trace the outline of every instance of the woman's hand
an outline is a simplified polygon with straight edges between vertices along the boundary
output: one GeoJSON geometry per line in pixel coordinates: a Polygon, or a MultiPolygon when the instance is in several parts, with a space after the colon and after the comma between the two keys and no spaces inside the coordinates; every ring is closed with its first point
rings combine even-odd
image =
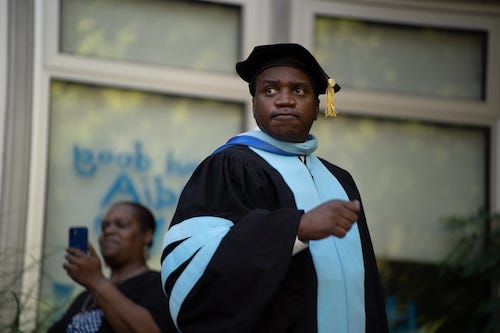
{"type": "Polygon", "coordinates": [[[63,265],[63,267],[66,271],[69,277],[79,284],[92,291],[98,287],[100,281],[105,278],[102,272],[101,262],[95,250],[90,242],[88,242],[88,255],[79,249],[73,248],[67,248],[65,257],[66,261],[63,265]]]}

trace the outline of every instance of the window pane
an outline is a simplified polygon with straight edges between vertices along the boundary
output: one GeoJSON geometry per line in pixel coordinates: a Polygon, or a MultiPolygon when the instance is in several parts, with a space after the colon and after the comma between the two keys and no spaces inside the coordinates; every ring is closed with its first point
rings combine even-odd
{"type": "Polygon", "coordinates": [[[42,311],[47,311],[53,306],[69,300],[77,291],[77,285],[68,278],[62,267],[64,260],[64,249],[67,245],[69,225],[85,225],[89,227],[89,240],[96,249],[101,220],[110,203],[122,199],[138,201],[150,207],[157,220],[157,228],[149,262],[149,266],[159,270],[162,239],[175,209],[178,197],[189,176],[199,162],[229,138],[242,130],[244,115],[244,105],[210,100],[195,99],[102,87],[89,86],[64,82],[53,82],[51,87],[50,148],[48,171],[42,287],[42,311]]]}
{"type": "Polygon", "coordinates": [[[448,252],[453,240],[445,229],[441,219],[455,215],[469,215],[486,206],[486,171],[488,133],[486,129],[445,126],[412,122],[403,122],[362,118],[339,117],[334,119],[321,119],[313,126],[313,131],[319,138],[319,154],[350,171],[358,185],[361,193],[375,250],[380,258],[426,262],[439,262],[448,252]]]}
{"type": "Polygon", "coordinates": [[[466,31],[425,27],[394,25],[328,17],[317,17],[315,23],[316,32],[315,36],[316,54],[328,73],[343,86],[356,88],[381,90],[446,98],[459,98],[479,100],[484,99],[485,85],[485,65],[487,34],[481,31],[466,31]]]}
{"type": "Polygon", "coordinates": [[[107,59],[125,60],[134,62],[226,72],[233,72],[238,56],[240,33],[240,7],[190,1],[116,0],[62,0],[61,25],[61,52],[107,59]]]}

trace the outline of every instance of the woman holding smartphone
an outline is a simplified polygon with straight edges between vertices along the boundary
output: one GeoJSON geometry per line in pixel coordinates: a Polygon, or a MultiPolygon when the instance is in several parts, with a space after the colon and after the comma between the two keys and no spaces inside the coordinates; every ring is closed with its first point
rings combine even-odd
{"type": "Polygon", "coordinates": [[[101,262],[92,244],[88,241],[88,254],[76,248],[67,248],[63,266],[69,276],[76,282],[86,288],[73,302],[62,317],[49,328],[48,333],[66,332],[175,332],[175,328],[165,313],[167,301],[162,291],[160,273],[149,269],[146,263],[148,250],[151,246],[156,225],[152,213],[144,206],[134,202],[123,201],[111,205],[101,225],[101,233],[99,237],[99,248],[106,265],[110,267],[110,277],[105,277],[102,271],[101,262]]]}

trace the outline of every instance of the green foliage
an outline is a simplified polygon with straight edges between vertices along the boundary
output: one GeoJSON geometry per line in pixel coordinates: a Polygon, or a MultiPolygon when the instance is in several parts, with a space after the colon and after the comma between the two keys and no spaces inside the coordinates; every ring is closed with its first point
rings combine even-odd
{"type": "Polygon", "coordinates": [[[435,264],[411,262],[386,261],[380,263],[380,271],[384,290],[389,294],[397,296],[398,304],[398,312],[403,314],[407,312],[408,306],[411,302],[416,306],[417,324],[419,332],[430,333],[478,333],[482,332],[485,320],[484,315],[477,318],[472,318],[471,314],[475,313],[482,302],[489,297],[489,291],[483,279],[476,277],[463,277],[455,270],[447,269],[435,264]]]}
{"type": "Polygon", "coordinates": [[[410,303],[416,306],[418,332],[433,333],[500,333],[500,299],[498,293],[500,285],[500,220],[498,215],[492,215],[481,210],[469,216],[453,216],[442,219],[444,226],[456,241],[448,256],[439,264],[416,262],[380,260],[378,263],[383,287],[386,292],[397,297],[398,312],[405,314],[410,303]]]}
{"type": "Polygon", "coordinates": [[[0,305],[3,309],[7,304],[12,303],[12,299],[14,302],[14,307],[10,309],[12,310],[11,316],[6,316],[6,312],[7,311],[3,310],[2,321],[3,321],[0,325],[0,331],[12,333],[16,332],[20,332],[19,328],[21,309],[21,304],[19,299],[15,292],[8,290],[4,291],[0,291],[0,305]]]}
{"type": "Polygon", "coordinates": [[[0,333],[37,333],[46,332],[47,327],[52,314],[58,312],[63,305],[57,306],[46,304],[38,298],[33,289],[21,291],[21,286],[20,282],[24,274],[28,273],[32,270],[40,270],[41,262],[33,259],[32,265],[23,269],[16,269],[16,258],[22,251],[18,249],[11,250],[0,253],[0,333]],[[39,307],[44,305],[46,309],[44,316],[38,317],[37,312],[33,307],[39,307]]]}
{"type": "MultiPolygon", "coordinates": [[[[485,284],[488,290],[488,295],[479,302],[477,309],[468,315],[471,323],[485,323],[480,332],[485,333],[495,333],[500,332],[500,298],[498,292],[500,285],[500,214],[490,214],[482,209],[475,214],[468,216],[454,216],[443,220],[445,226],[458,237],[456,244],[443,264],[443,274],[451,272],[456,273],[463,280],[472,280],[485,284]]],[[[450,318],[447,320],[457,320],[457,318],[450,318]]]]}
{"type": "Polygon", "coordinates": [[[0,326],[0,332],[5,333],[37,333],[46,332],[48,324],[47,320],[52,312],[58,310],[54,307],[45,317],[41,318],[21,318],[23,311],[30,310],[26,308],[26,304],[23,303],[22,298],[19,294],[11,290],[0,291],[0,308],[2,311],[0,326]]]}

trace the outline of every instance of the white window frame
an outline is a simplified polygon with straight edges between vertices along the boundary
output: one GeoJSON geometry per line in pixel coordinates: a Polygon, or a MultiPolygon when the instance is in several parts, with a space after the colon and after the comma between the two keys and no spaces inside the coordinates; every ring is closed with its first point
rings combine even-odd
{"type": "Polygon", "coordinates": [[[335,100],[345,114],[402,119],[408,119],[452,124],[458,124],[487,127],[491,130],[490,153],[490,199],[491,211],[500,212],[500,11],[497,6],[458,4],[448,2],[380,0],[361,1],[309,0],[292,0],[290,27],[292,40],[302,44],[312,50],[314,46],[314,20],[317,15],[338,17],[406,25],[416,25],[454,29],[488,30],[485,93],[485,101],[461,101],[445,100],[434,97],[416,97],[409,94],[401,94],[357,89],[345,87],[335,100]]]}
{"type": "MultiPolygon", "coordinates": [[[[4,0],[0,0],[0,125],[0,156],[3,156],[4,150],[4,142],[6,121],[7,99],[7,83],[8,73],[7,69],[8,49],[8,1],[4,0]]],[[[0,189],[2,188],[3,172],[3,163],[0,163],[0,189]]],[[[2,193],[0,190],[0,202],[1,200],[2,193]]]]}
{"type": "MultiPolygon", "coordinates": [[[[41,268],[35,269],[42,260],[46,193],[46,182],[48,161],[50,85],[52,80],[60,80],[175,95],[214,99],[245,104],[245,120],[248,128],[255,126],[251,110],[251,105],[247,87],[237,75],[203,72],[164,66],[159,66],[120,62],[104,59],[80,57],[59,52],[58,43],[60,32],[59,20],[60,0],[35,0],[34,49],[32,129],[29,198],[26,232],[26,246],[24,260],[24,273],[22,279],[22,294],[27,296],[23,300],[24,310],[20,321],[28,326],[22,328],[29,330],[37,313],[37,298],[40,286],[41,268]]],[[[247,55],[255,45],[268,43],[270,3],[266,0],[200,0],[198,1],[241,6],[242,17],[241,28],[240,55],[247,55]]],[[[0,9],[0,15],[6,11],[0,9]]]]}

